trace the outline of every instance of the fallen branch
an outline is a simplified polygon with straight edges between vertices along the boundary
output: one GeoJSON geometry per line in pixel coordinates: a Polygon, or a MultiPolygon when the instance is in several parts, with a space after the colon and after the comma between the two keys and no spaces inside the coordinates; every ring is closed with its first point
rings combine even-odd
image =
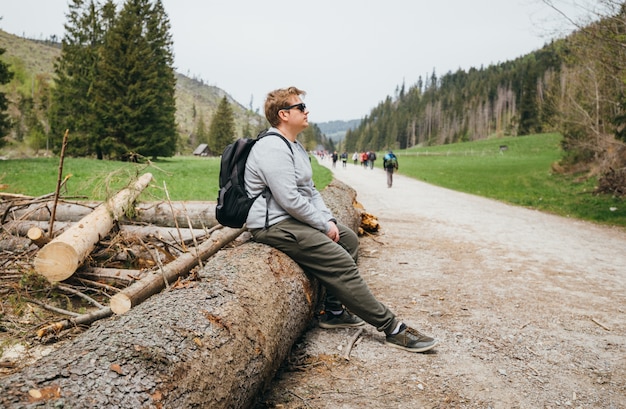
{"type": "Polygon", "coordinates": [[[607,331],[611,332],[611,329],[601,323],[592,317],[591,320],[593,322],[599,326],[607,331]]]}
{"type": "Polygon", "coordinates": [[[60,161],[58,171],[58,177],[53,201],[54,203],[50,219],[50,229],[48,233],[49,238],[53,238],[53,229],[55,220],[56,208],[58,202],[61,185],[68,179],[62,180],[64,160],[65,158],[65,153],[68,139],[69,129],[66,129],[65,133],[62,140],[62,146],[60,156],[60,161]]]}
{"type": "Polygon", "coordinates": [[[24,299],[29,303],[35,304],[47,310],[61,314],[76,317],[80,315],[80,314],[59,308],[46,304],[37,300],[26,298],[24,299]]]}
{"type": "MultiPolygon", "coordinates": [[[[80,277],[78,277],[78,281],[79,281],[84,284],[87,284],[91,286],[99,288],[103,290],[109,291],[113,293],[116,293],[122,290],[114,286],[108,284],[95,281],[87,279],[80,277]]],[[[102,291],[101,292],[101,293],[108,297],[110,297],[106,292],[102,291]]]]}
{"type": "Polygon", "coordinates": [[[81,325],[87,325],[104,318],[111,316],[113,311],[108,307],[100,309],[86,314],[78,315],[75,317],[54,323],[42,328],[37,331],[37,337],[42,338],[53,333],[57,333],[62,330],[81,325]]]}
{"type": "Polygon", "coordinates": [[[356,342],[363,332],[365,330],[361,327],[354,335],[350,340],[348,344],[344,355],[344,360],[349,361],[350,359],[350,354],[353,347],[356,342]]]}
{"type": "Polygon", "coordinates": [[[166,195],[168,205],[169,205],[175,224],[175,227],[178,233],[180,240],[181,245],[183,246],[183,250],[186,251],[186,249],[184,241],[180,232],[180,230],[178,222],[176,219],[175,214],[169,194],[165,181],[163,181],[164,190],[166,195]]]}
{"type": "Polygon", "coordinates": [[[98,308],[104,308],[104,306],[92,298],[81,292],[71,287],[65,285],[59,284],[58,283],[56,287],[60,290],[64,291],[77,296],[83,299],[98,308]]]}
{"type": "Polygon", "coordinates": [[[182,255],[175,260],[162,267],[162,271],[157,274],[150,275],[133,284],[115,295],[111,299],[110,304],[112,311],[116,314],[123,314],[132,308],[165,288],[166,283],[171,283],[183,275],[187,273],[198,264],[198,260],[205,260],[214,254],[224,246],[232,241],[245,231],[245,228],[237,229],[224,228],[225,234],[218,241],[208,240],[200,245],[196,251],[189,252],[182,255]]]}

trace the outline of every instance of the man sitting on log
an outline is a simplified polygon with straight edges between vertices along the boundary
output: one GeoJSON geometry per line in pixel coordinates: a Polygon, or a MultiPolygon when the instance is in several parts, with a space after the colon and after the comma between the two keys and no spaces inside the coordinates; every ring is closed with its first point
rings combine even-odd
{"type": "Polygon", "coordinates": [[[323,328],[343,328],[364,325],[363,320],[386,334],[386,344],[412,352],[423,352],[434,348],[438,341],[402,323],[389,309],[375,298],[360,275],[356,262],[359,243],[356,233],[336,221],[313,184],[311,165],[307,151],[296,139],[298,134],[308,127],[308,111],[301,99],[305,92],[295,87],[270,91],[265,102],[265,115],[272,127],[269,131],[281,134],[263,138],[252,147],[245,169],[245,188],[252,197],[259,195],[268,187],[271,194],[271,200],[255,200],[247,219],[247,225],[255,241],[269,245],[285,253],[300,265],[305,272],[317,278],[326,289],[327,295],[319,325],[323,328]],[[286,138],[293,146],[291,150],[282,139],[286,138]]]}

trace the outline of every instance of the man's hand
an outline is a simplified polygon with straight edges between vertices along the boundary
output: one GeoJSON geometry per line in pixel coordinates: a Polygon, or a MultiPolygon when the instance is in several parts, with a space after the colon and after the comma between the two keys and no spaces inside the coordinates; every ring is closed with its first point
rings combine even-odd
{"type": "Polygon", "coordinates": [[[339,231],[337,226],[334,222],[330,221],[329,222],[329,229],[327,233],[326,233],[329,238],[335,242],[338,242],[339,238],[339,231]]]}

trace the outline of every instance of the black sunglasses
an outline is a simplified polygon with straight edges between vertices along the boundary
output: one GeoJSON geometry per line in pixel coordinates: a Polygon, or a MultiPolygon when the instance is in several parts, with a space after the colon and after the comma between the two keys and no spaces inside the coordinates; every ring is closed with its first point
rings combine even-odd
{"type": "Polygon", "coordinates": [[[300,103],[296,104],[279,109],[282,110],[290,110],[294,108],[296,108],[302,112],[305,112],[306,108],[306,107],[305,103],[300,103]]]}

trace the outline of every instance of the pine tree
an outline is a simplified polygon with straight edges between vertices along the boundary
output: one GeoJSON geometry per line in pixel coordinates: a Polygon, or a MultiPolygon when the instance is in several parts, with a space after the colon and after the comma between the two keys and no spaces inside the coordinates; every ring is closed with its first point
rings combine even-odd
{"type": "Polygon", "coordinates": [[[204,120],[202,115],[200,115],[197,122],[195,133],[195,140],[197,144],[201,144],[203,143],[208,145],[209,139],[209,134],[204,120]]]}
{"type": "Polygon", "coordinates": [[[146,23],[147,27],[146,37],[151,51],[151,70],[155,71],[156,77],[153,81],[152,94],[155,110],[152,115],[152,120],[148,120],[150,126],[147,140],[136,141],[136,150],[146,156],[160,156],[167,157],[172,156],[175,152],[177,140],[177,134],[175,117],[176,111],[175,94],[176,80],[173,66],[174,62],[172,38],[170,32],[170,23],[162,4],[161,0],[157,0],[149,12],[146,23]]]}
{"type": "Polygon", "coordinates": [[[176,148],[175,103],[174,97],[175,83],[173,64],[172,44],[169,32],[169,24],[160,1],[152,7],[148,0],[128,0],[106,34],[98,69],[99,74],[94,86],[95,111],[101,135],[100,148],[104,154],[112,158],[123,159],[127,156],[137,154],[154,158],[158,156],[172,156],[176,148]]]}
{"type": "MultiPolygon", "coordinates": [[[[10,122],[8,116],[5,111],[7,110],[8,106],[8,101],[6,97],[5,93],[0,92],[0,147],[6,143],[4,138],[8,132],[10,128],[10,122]]],[[[9,70],[9,66],[4,62],[0,60],[0,85],[8,83],[13,77],[13,73],[9,70]]],[[[6,50],[0,48],[0,56],[5,53],[6,50]]]]}
{"type": "Polygon", "coordinates": [[[94,1],[72,0],[69,7],[68,21],[65,25],[65,34],[62,40],[62,49],[60,58],[55,62],[56,85],[52,93],[52,101],[50,113],[51,141],[56,151],[60,148],[62,137],[66,129],[70,131],[71,137],[71,142],[68,146],[68,154],[82,156],[93,154],[98,136],[96,125],[94,121],[92,102],[93,98],[93,86],[97,73],[96,69],[104,34],[104,27],[101,23],[98,4],[94,1]]]}
{"type": "Polygon", "coordinates": [[[175,102],[174,98],[175,82],[169,25],[160,0],[152,8],[148,0],[127,1],[118,17],[114,1],[108,0],[101,8],[96,1],[72,0],[61,57],[56,64],[57,84],[53,96],[53,106],[50,117],[53,136],[57,138],[67,129],[71,130],[72,141],[68,147],[70,154],[82,156],[96,154],[98,158],[108,157],[119,158],[131,151],[147,156],[171,156],[176,148],[175,102]]]}
{"type": "Polygon", "coordinates": [[[235,135],[235,125],[233,111],[225,95],[218,106],[217,110],[212,119],[209,130],[209,146],[213,154],[221,154],[227,145],[233,142],[235,135]]]}
{"type": "Polygon", "coordinates": [[[529,58],[523,78],[523,82],[521,90],[520,107],[520,121],[519,132],[522,136],[541,131],[541,127],[538,120],[537,93],[537,78],[535,62],[529,58]]]}

